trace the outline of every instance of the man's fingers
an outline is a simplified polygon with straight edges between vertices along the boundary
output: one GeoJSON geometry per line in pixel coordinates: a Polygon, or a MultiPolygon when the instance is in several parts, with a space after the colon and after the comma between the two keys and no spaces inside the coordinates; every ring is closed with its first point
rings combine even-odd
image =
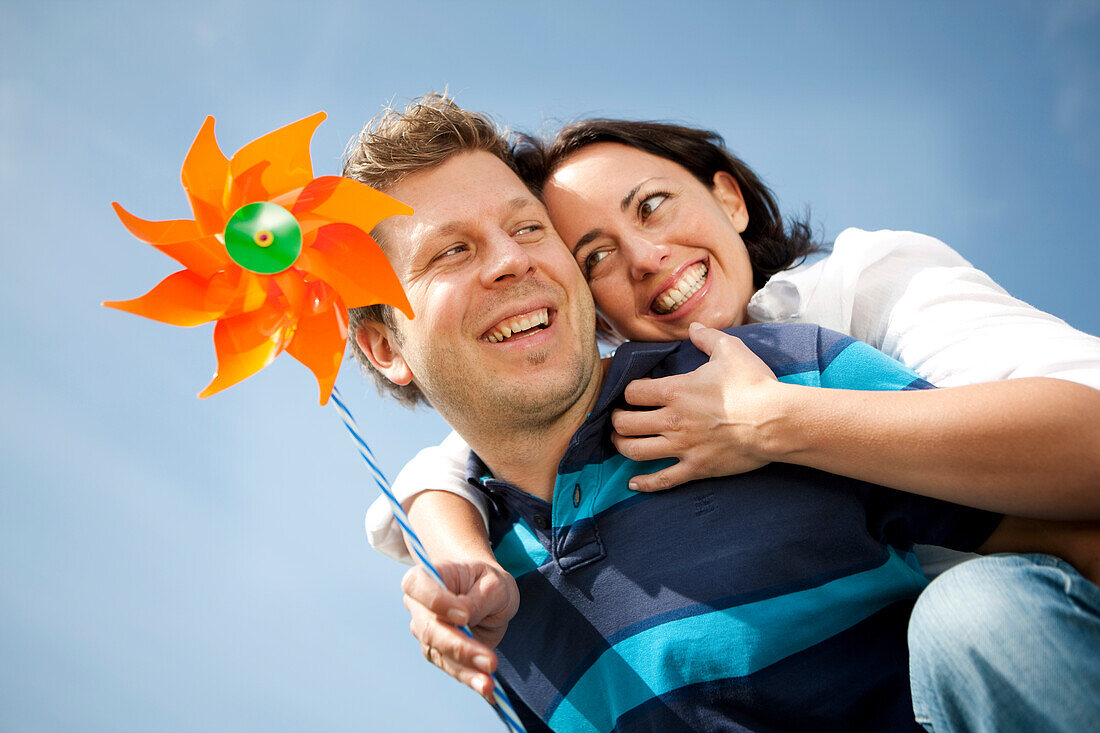
{"type": "Polygon", "coordinates": [[[617,450],[625,457],[635,461],[642,461],[675,456],[674,447],[671,442],[663,436],[658,436],[638,438],[624,437],[612,432],[611,439],[617,450]]]}
{"type": "Polygon", "coordinates": [[[422,566],[415,566],[405,573],[401,585],[403,593],[437,615],[457,626],[466,625],[469,621],[470,612],[468,607],[469,602],[439,585],[422,566]]]}

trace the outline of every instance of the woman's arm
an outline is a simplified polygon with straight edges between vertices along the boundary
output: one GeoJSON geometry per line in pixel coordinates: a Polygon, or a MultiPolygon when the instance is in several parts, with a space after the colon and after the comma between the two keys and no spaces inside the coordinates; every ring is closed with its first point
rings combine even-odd
{"type": "Polygon", "coordinates": [[[1021,379],[940,390],[873,392],[809,387],[779,383],[769,369],[737,339],[712,329],[692,328],[692,339],[712,360],[693,373],[657,380],[637,380],[625,390],[629,404],[659,408],[651,411],[617,411],[613,416],[615,446],[626,456],[638,460],[675,456],[680,462],[656,474],[636,477],[631,485],[639,490],[659,490],[696,478],[742,472],[775,461],[795,463],[907,491],[993,511],[1051,519],[1100,518],[1100,390],[1058,379],[1021,379]]]}
{"type": "MultiPolygon", "coordinates": [[[[515,580],[498,565],[488,542],[485,501],[465,481],[465,462],[470,449],[454,432],[440,445],[424,449],[405,466],[393,483],[392,490],[407,511],[410,523],[448,587],[442,589],[420,565],[409,570],[403,582],[404,602],[411,615],[410,630],[420,642],[422,652],[428,660],[491,701],[493,685],[489,675],[497,667],[494,649],[518,608],[519,596],[515,580]],[[475,638],[469,639],[455,627],[468,624],[475,638]]],[[[371,545],[389,556],[411,564],[411,552],[405,546],[400,528],[382,497],[369,510],[366,523],[371,545]]]]}
{"type": "Polygon", "coordinates": [[[427,491],[417,495],[407,506],[410,521],[447,586],[443,588],[420,566],[410,569],[403,580],[404,602],[411,615],[410,630],[420,643],[422,652],[429,661],[492,702],[493,683],[489,675],[496,669],[497,659],[493,650],[502,638],[519,605],[519,591],[514,578],[498,564],[491,550],[482,517],[470,503],[454,494],[443,491],[427,491]],[[455,627],[468,624],[475,638],[468,638],[455,627]]]}
{"type": "Polygon", "coordinates": [[[791,385],[784,398],[789,432],[774,442],[783,460],[903,490],[989,510],[1037,518],[1069,520],[1100,517],[1100,391],[1062,380],[1034,378],[934,390],[899,392],[868,392],[815,389],[791,385]]]}
{"type": "MultiPolygon", "coordinates": [[[[466,462],[470,449],[457,433],[452,433],[439,445],[423,449],[403,468],[394,481],[391,488],[395,496],[408,511],[411,501],[423,492],[438,492],[454,494],[469,503],[478,513],[483,527],[487,527],[487,507],[485,498],[466,482],[466,462]]],[[[400,527],[394,518],[387,500],[380,496],[368,510],[365,522],[369,542],[375,549],[392,558],[407,564],[413,564],[413,559],[405,544],[400,527]]],[[[433,526],[413,526],[418,535],[430,535],[433,526]]]]}
{"type": "Polygon", "coordinates": [[[487,536],[480,516],[471,504],[449,492],[431,491],[418,494],[409,507],[410,519],[446,585],[442,588],[421,565],[411,568],[403,579],[404,602],[411,615],[410,630],[420,643],[422,652],[429,661],[492,702],[493,683],[489,675],[496,669],[497,659],[493,650],[502,638],[519,605],[519,592],[514,578],[501,568],[490,550],[487,536]],[[475,638],[468,638],[455,627],[468,624],[475,638]],[[430,525],[431,532],[420,531],[430,525]]]}

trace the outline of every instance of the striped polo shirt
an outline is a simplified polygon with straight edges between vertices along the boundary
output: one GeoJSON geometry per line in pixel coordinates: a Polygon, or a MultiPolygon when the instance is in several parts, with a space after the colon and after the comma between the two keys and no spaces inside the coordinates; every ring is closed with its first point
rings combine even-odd
{"type": "MultiPolygon", "coordinates": [[[[499,647],[500,675],[528,731],[775,731],[804,730],[885,731],[916,730],[909,696],[906,631],[912,603],[927,582],[910,551],[915,542],[972,550],[983,544],[1001,517],[790,464],[775,463],[747,473],[692,482],[662,493],[635,493],[626,488],[630,477],[669,465],[671,461],[633,462],[618,454],[609,440],[611,410],[623,405],[622,392],[631,379],[687,373],[709,360],[690,343],[624,344],[615,355],[594,410],[573,437],[559,467],[551,504],[494,478],[476,456],[470,456],[470,481],[490,497],[490,537],[497,559],[518,581],[522,602],[499,647]]],[[[757,324],[731,329],[786,383],[864,390],[905,390],[931,387],[914,373],[865,344],[810,324],[757,324]]]]}

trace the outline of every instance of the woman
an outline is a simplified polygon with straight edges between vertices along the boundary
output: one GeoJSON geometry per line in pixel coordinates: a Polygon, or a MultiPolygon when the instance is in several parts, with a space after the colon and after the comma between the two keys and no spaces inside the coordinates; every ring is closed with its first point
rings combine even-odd
{"type": "MultiPolygon", "coordinates": [[[[648,340],[684,339],[693,320],[720,329],[752,320],[807,320],[863,338],[941,385],[967,384],[1005,376],[1054,375],[1100,385],[1100,342],[1013,300],[942,244],[920,235],[847,231],[838,238],[833,255],[817,264],[781,272],[815,250],[805,224],[785,229],[770,194],[748,168],[727,153],[714,134],[674,126],[594,120],[567,127],[547,152],[529,143],[519,157],[533,184],[541,185],[553,222],[585,272],[602,315],[622,336],[648,340]],[[1031,332],[1020,343],[1017,325],[1031,332]]],[[[797,463],[906,490],[994,510],[1066,519],[1097,511],[1096,389],[1061,380],[1020,380],[909,394],[784,389],[734,338],[699,330],[689,334],[704,350],[714,349],[711,363],[689,376],[632,385],[626,396],[633,404],[660,409],[616,414],[616,447],[633,459],[676,457],[680,462],[658,474],[636,479],[639,490],[665,488],[694,478],[745,471],[775,460],[797,463]],[[1036,492],[1044,483],[1057,489],[1036,492]]],[[[475,512],[454,497],[462,491],[423,479],[414,462],[394,485],[445,488],[417,496],[409,510],[431,553],[463,552],[485,542],[475,512]]],[[[432,660],[484,693],[487,650],[471,643],[432,660]]],[[[507,579],[468,579],[501,586],[500,611],[482,623],[489,646],[503,634],[510,604],[507,579]]],[[[409,593],[414,618],[448,610],[446,598],[409,593]]],[[[934,689],[916,701],[939,725],[959,724],[936,709],[949,707],[934,689]]],[[[1035,571],[1010,569],[988,582],[1032,587],[1037,581],[1010,575],[1035,571]]],[[[924,659],[919,633],[913,659],[924,659]]],[[[919,669],[914,682],[937,674],[919,669]]]]}

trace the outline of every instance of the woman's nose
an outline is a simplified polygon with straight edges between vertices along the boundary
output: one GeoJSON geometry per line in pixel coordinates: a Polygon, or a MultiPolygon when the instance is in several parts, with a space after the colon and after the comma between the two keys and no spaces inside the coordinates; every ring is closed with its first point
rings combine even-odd
{"type": "Polygon", "coordinates": [[[670,254],[670,250],[668,246],[662,243],[654,242],[641,237],[632,237],[623,243],[623,251],[627,259],[631,274],[634,279],[640,280],[650,275],[660,272],[670,254]]]}

